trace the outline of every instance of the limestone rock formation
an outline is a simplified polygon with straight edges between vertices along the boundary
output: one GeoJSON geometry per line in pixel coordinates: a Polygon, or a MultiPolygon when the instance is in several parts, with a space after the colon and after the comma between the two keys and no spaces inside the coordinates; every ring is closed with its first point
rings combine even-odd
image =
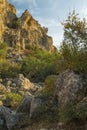
{"type": "Polygon", "coordinates": [[[19,74],[19,75],[18,79],[17,84],[20,88],[21,91],[26,91],[34,88],[34,84],[29,81],[30,80],[26,78],[22,75],[24,74],[19,74]]]}
{"type": "Polygon", "coordinates": [[[7,25],[11,23],[18,18],[16,16],[16,11],[15,7],[7,2],[7,0],[0,0],[0,41],[4,41],[5,37],[5,33],[9,31],[7,30],[9,30],[7,25]]]}
{"type": "Polygon", "coordinates": [[[53,41],[51,37],[47,35],[47,33],[48,29],[44,27],[40,27],[42,26],[38,23],[39,22],[35,20],[29,12],[30,11],[26,10],[25,11],[19,19],[16,15],[16,11],[15,7],[7,2],[7,0],[0,0],[0,40],[1,42],[5,42],[8,43],[9,46],[13,47],[17,47],[19,49],[23,49],[27,48],[32,45],[40,48],[43,49],[50,51],[54,51],[55,49],[55,47],[53,45],[53,41]]]}
{"type": "Polygon", "coordinates": [[[83,98],[80,96],[82,94],[79,92],[83,91],[84,93],[85,85],[84,87],[83,81],[81,75],[78,75],[74,73],[74,72],[70,70],[66,70],[66,71],[59,75],[56,82],[56,89],[55,94],[57,97],[59,106],[62,106],[72,101],[74,101],[74,102],[78,100],[78,96],[79,97],[83,98]]]}

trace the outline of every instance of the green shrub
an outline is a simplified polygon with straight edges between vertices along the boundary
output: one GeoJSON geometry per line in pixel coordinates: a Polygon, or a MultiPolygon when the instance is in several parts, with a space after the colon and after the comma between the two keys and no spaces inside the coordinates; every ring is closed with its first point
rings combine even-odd
{"type": "Polygon", "coordinates": [[[57,78],[57,76],[53,75],[49,76],[45,79],[45,84],[41,92],[41,93],[45,98],[48,97],[46,98],[50,97],[53,97],[54,96],[55,86],[55,82],[57,78]]]}
{"type": "Polygon", "coordinates": [[[54,123],[58,122],[59,118],[58,113],[58,107],[56,103],[55,102],[54,96],[55,86],[55,81],[57,77],[53,75],[49,76],[48,76],[45,81],[45,84],[41,91],[38,93],[37,92],[37,96],[35,97],[40,98],[41,102],[35,110],[32,116],[32,120],[35,122],[39,122],[50,123],[54,123]]]}
{"type": "Polygon", "coordinates": [[[17,108],[17,107],[22,99],[22,96],[16,93],[8,93],[4,94],[6,95],[6,100],[4,100],[4,103],[10,104],[8,105],[13,109],[17,108]]]}
{"type": "Polygon", "coordinates": [[[15,77],[20,71],[21,65],[19,65],[15,63],[13,64],[9,61],[5,59],[3,60],[4,59],[0,60],[0,74],[2,78],[9,77],[15,77]]]}
{"type": "Polygon", "coordinates": [[[57,61],[59,54],[57,53],[50,53],[46,51],[44,51],[36,48],[33,50],[29,51],[29,53],[28,55],[23,61],[22,67],[21,71],[26,75],[33,81],[33,80],[35,81],[36,79],[36,82],[40,81],[44,81],[44,80],[48,75],[52,75],[57,73],[57,61]]]}
{"type": "Polygon", "coordinates": [[[81,102],[76,105],[76,107],[75,112],[78,119],[85,120],[87,117],[87,100],[85,100],[81,102]]]}
{"type": "Polygon", "coordinates": [[[65,123],[69,122],[76,118],[75,111],[75,104],[71,103],[73,102],[68,102],[68,103],[59,108],[59,120],[65,123]]]}
{"type": "Polygon", "coordinates": [[[87,52],[83,51],[85,50],[80,50],[78,51],[77,47],[72,47],[72,45],[68,45],[65,43],[61,46],[61,50],[63,57],[63,67],[64,65],[65,69],[69,69],[73,70],[77,72],[83,72],[84,73],[85,72],[86,74],[87,70],[87,59],[86,61],[87,57],[87,52]]]}
{"type": "Polygon", "coordinates": [[[72,102],[69,102],[61,107],[59,107],[59,120],[65,123],[67,123],[73,121],[77,119],[78,120],[86,120],[87,118],[87,100],[84,100],[84,101],[77,103],[73,103],[76,101],[72,102]]]}
{"type": "Polygon", "coordinates": [[[41,122],[44,123],[42,122],[47,123],[54,123],[58,122],[59,117],[58,116],[58,109],[56,105],[54,104],[52,103],[54,102],[50,102],[46,101],[47,102],[43,102],[43,104],[37,107],[34,112],[31,118],[32,121],[35,122],[39,122],[39,123],[41,122]]]}
{"type": "Polygon", "coordinates": [[[7,44],[5,43],[0,43],[0,59],[4,59],[6,57],[7,51],[7,44]]]}

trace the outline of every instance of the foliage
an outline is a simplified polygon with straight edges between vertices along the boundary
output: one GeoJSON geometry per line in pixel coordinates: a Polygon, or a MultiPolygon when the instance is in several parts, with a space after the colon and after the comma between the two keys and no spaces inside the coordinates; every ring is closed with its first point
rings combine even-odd
{"type": "Polygon", "coordinates": [[[56,61],[57,63],[57,58],[59,54],[57,53],[50,53],[46,51],[44,51],[40,49],[35,48],[34,50],[29,50],[29,54],[28,55],[23,61],[22,68],[22,70],[26,76],[27,74],[30,79],[35,81],[36,79],[36,83],[38,81],[42,81],[49,75],[56,74],[57,71],[56,70],[57,67],[55,66],[57,66],[56,61]]]}
{"type": "Polygon", "coordinates": [[[82,98],[84,99],[78,102],[80,103],[74,101],[70,101],[68,102],[64,105],[60,107],[59,108],[59,120],[65,123],[67,123],[73,121],[77,119],[78,120],[83,120],[87,119],[87,99],[86,98],[82,98]]]}
{"type": "Polygon", "coordinates": [[[17,107],[22,99],[22,96],[16,93],[11,93],[13,92],[9,93],[4,94],[6,95],[6,99],[4,100],[5,104],[7,102],[9,103],[9,107],[10,105],[12,109],[18,108],[17,107]]]}
{"type": "Polygon", "coordinates": [[[51,123],[58,122],[58,110],[57,106],[51,101],[50,103],[47,99],[44,103],[43,101],[43,104],[38,106],[35,110],[32,116],[31,120],[33,120],[33,122],[38,122],[51,123]]]}
{"type": "Polygon", "coordinates": [[[50,123],[54,123],[58,122],[59,118],[58,113],[58,107],[55,101],[54,97],[55,85],[55,81],[57,77],[54,75],[50,75],[52,76],[48,76],[45,81],[45,85],[44,86],[38,94],[37,92],[36,98],[39,98],[40,100],[40,102],[38,106],[35,110],[32,116],[32,120],[35,122],[39,122],[50,123]]]}
{"type": "Polygon", "coordinates": [[[77,16],[79,15],[74,12],[76,11],[71,12],[73,13],[69,13],[68,19],[64,22],[62,24],[64,27],[64,41],[62,42],[69,44],[71,44],[73,47],[76,46],[80,48],[81,47],[85,47],[87,43],[87,36],[86,38],[87,34],[87,25],[86,20],[84,17],[82,20],[77,16]]]}
{"type": "Polygon", "coordinates": [[[77,16],[79,15],[75,13],[75,11],[72,12],[74,13],[70,13],[67,20],[63,23],[64,29],[64,39],[62,44],[61,47],[60,51],[63,57],[65,69],[67,69],[68,68],[78,72],[87,72],[87,59],[86,61],[87,57],[87,24],[85,19],[82,19],[82,20],[77,16]]]}
{"type": "Polygon", "coordinates": [[[11,62],[5,59],[1,59],[0,62],[0,73],[1,77],[5,78],[6,77],[13,77],[17,75],[20,71],[21,66],[15,63],[12,64],[11,62]]]}
{"type": "Polygon", "coordinates": [[[4,59],[6,57],[7,51],[7,44],[5,43],[0,43],[0,59],[4,59]]]}
{"type": "Polygon", "coordinates": [[[55,86],[55,82],[57,78],[57,76],[53,75],[49,76],[45,79],[45,84],[41,92],[42,95],[46,98],[53,97],[54,96],[55,86]]]}
{"type": "Polygon", "coordinates": [[[84,100],[76,105],[75,113],[76,113],[77,118],[82,119],[83,119],[83,120],[87,118],[87,99],[85,100],[84,100]]]}
{"type": "Polygon", "coordinates": [[[71,102],[68,102],[68,103],[59,108],[59,120],[65,123],[69,122],[76,118],[75,111],[75,104],[71,102]]]}

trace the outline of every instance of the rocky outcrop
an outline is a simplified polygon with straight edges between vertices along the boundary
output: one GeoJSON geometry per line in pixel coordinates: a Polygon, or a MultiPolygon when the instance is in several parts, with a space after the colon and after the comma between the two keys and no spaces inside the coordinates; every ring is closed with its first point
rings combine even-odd
{"type": "Polygon", "coordinates": [[[24,74],[19,74],[17,82],[17,87],[18,85],[21,91],[33,90],[35,86],[34,85],[34,84],[29,81],[30,80],[26,78],[22,75],[24,74]]]}
{"type": "Polygon", "coordinates": [[[48,29],[44,27],[41,27],[41,26],[31,15],[28,10],[25,10],[25,11],[20,18],[17,18],[16,14],[16,10],[13,5],[10,4],[6,1],[8,0],[0,0],[0,41],[8,43],[9,46],[15,47],[19,49],[19,50],[22,49],[24,50],[25,49],[32,45],[40,48],[43,49],[50,51],[52,51],[56,50],[53,45],[53,41],[52,38],[47,35],[47,33],[48,29]]]}
{"type": "MultiPolygon", "coordinates": [[[[7,32],[9,30],[7,26],[7,25],[12,23],[13,21],[17,19],[16,15],[16,11],[15,7],[7,2],[7,0],[0,0],[0,41],[4,41],[5,35],[4,36],[5,32],[7,32]]],[[[7,43],[8,43],[8,42],[7,41],[7,43]]]]}
{"type": "MultiPolygon", "coordinates": [[[[24,124],[25,122],[25,118],[26,118],[24,114],[20,113],[13,112],[9,109],[7,107],[1,106],[0,107],[0,129],[2,125],[3,126],[5,126],[5,130],[11,130],[15,129],[13,130],[21,128],[24,124]]],[[[3,127],[2,128],[2,130],[3,130],[3,127]]]]}
{"type": "Polygon", "coordinates": [[[9,78],[1,79],[2,81],[2,83],[0,83],[0,94],[3,94],[7,92],[9,93],[11,92],[15,93],[14,92],[20,93],[23,92],[24,93],[29,92],[33,94],[34,93],[37,91],[38,91],[38,89],[42,86],[40,85],[35,83],[29,82],[31,81],[22,74],[18,74],[17,77],[13,78],[9,78]]]}
{"type": "Polygon", "coordinates": [[[79,95],[82,94],[79,92],[83,92],[84,94],[84,90],[85,88],[84,83],[82,79],[81,75],[78,75],[74,73],[74,72],[70,70],[66,70],[66,71],[59,75],[56,82],[56,88],[55,95],[57,98],[59,106],[62,106],[68,103],[69,102],[73,102],[73,101],[75,102],[79,100],[82,100],[77,97],[83,98],[79,95]]]}

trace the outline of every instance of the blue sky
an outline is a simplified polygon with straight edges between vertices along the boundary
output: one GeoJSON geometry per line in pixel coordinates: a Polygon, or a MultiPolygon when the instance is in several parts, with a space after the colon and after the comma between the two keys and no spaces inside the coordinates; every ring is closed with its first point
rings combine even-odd
{"type": "Polygon", "coordinates": [[[14,4],[15,8],[16,6],[17,11],[17,15],[19,16],[23,13],[25,9],[28,9],[29,11],[36,20],[38,20],[41,25],[44,26],[48,27],[49,31],[48,32],[49,35],[53,37],[54,45],[59,46],[59,45],[63,38],[63,28],[61,24],[61,22],[65,20],[67,17],[69,12],[74,10],[75,9],[78,14],[79,12],[80,17],[87,17],[87,0],[7,0],[11,3],[14,4]]]}

